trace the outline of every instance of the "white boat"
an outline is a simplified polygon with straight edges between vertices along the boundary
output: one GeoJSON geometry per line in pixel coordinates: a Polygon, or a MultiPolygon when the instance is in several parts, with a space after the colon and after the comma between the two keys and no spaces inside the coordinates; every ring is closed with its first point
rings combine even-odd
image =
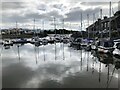
{"type": "Polygon", "coordinates": [[[100,41],[100,45],[98,47],[98,52],[108,54],[112,54],[112,53],[114,49],[113,45],[114,47],[114,42],[111,40],[102,40],[104,41],[100,41]]]}
{"type": "Polygon", "coordinates": [[[70,42],[70,47],[77,48],[77,49],[81,49],[81,38],[76,38],[76,39],[70,42]]]}
{"type": "Polygon", "coordinates": [[[47,39],[48,41],[48,43],[53,44],[55,42],[54,37],[51,37],[47,39]]]}
{"type": "Polygon", "coordinates": [[[27,43],[28,42],[27,39],[23,38],[19,39],[16,39],[12,41],[14,44],[21,43],[22,44],[23,43],[27,43]]]}
{"type": "Polygon", "coordinates": [[[95,40],[97,41],[93,41],[91,44],[91,49],[96,51],[98,49],[99,41],[100,40],[95,40]]]}
{"type": "Polygon", "coordinates": [[[4,46],[12,46],[13,44],[14,43],[10,40],[4,40],[3,43],[4,46]]]}
{"type": "Polygon", "coordinates": [[[42,40],[42,44],[44,45],[48,44],[48,40],[44,38],[42,40]]]}
{"type": "Polygon", "coordinates": [[[115,48],[113,52],[114,59],[118,61],[120,61],[120,42],[116,42],[114,46],[115,48]]]}
{"type": "Polygon", "coordinates": [[[87,51],[90,51],[91,49],[91,47],[93,40],[89,39],[82,39],[81,46],[81,47],[87,51]]]}
{"type": "Polygon", "coordinates": [[[64,37],[62,41],[64,41],[62,42],[66,44],[70,42],[70,39],[66,37],[64,37]]]}
{"type": "Polygon", "coordinates": [[[37,43],[38,43],[42,40],[38,37],[33,37],[30,41],[30,43],[34,44],[37,43]]]}

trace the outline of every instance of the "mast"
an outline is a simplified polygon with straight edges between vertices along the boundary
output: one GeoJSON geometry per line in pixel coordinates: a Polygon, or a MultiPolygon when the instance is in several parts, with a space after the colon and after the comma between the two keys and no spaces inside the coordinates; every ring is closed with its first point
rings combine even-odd
{"type": "Polygon", "coordinates": [[[42,21],[42,29],[44,32],[44,21],[42,21]]]}
{"type": "MultiPolygon", "coordinates": [[[[70,25],[70,34],[72,34],[71,27],[71,22],[70,25]]],[[[71,56],[71,47],[70,49],[70,58],[71,56]]],[[[70,38],[70,35],[69,36],[70,38]]]]}
{"type": "MultiPolygon", "coordinates": [[[[83,39],[82,30],[82,11],[81,13],[81,35],[83,39]]],[[[81,66],[82,64],[82,48],[81,50],[81,66]]],[[[81,46],[81,45],[80,44],[80,46],[81,46]]]]}
{"type": "MultiPolygon", "coordinates": [[[[45,45],[43,45],[43,55],[44,59],[43,57],[44,61],[46,60],[45,55],[45,45]]],[[[44,33],[44,20],[42,20],[42,29],[44,33]]]]}
{"type": "MultiPolygon", "coordinates": [[[[55,36],[56,38],[56,21],[55,23],[56,19],[54,16],[54,26],[55,36]]],[[[55,61],[57,59],[56,54],[56,41],[55,44],[55,61]]]]}
{"type": "Polygon", "coordinates": [[[56,37],[56,21],[55,23],[56,19],[54,16],[54,25],[55,35],[56,37]]]}
{"type": "Polygon", "coordinates": [[[93,31],[93,39],[95,39],[95,34],[96,36],[95,32],[95,28],[94,30],[95,26],[95,13],[93,13],[93,22],[94,26],[93,31]]]}
{"type": "Polygon", "coordinates": [[[16,20],[16,30],[18,28],[18,24],[16,20]]]}
{"type": "Polygon", "coordinates": [[[111,3],[110,1],[109,12],[109,37],[111,40],[111,3]]]}
{"type": "MultiPolygon", "coordinates": [[[[65,60],[64,51],[64,41],[63,44],[63,60],[65,60]]],[[[64,18],[62,24],[63,22],[63,37],[64,35],[64,18]]]]}
{"type": "Polygon", "coordinates": [[[82,21],[82,12],[81,15],[81,31],[82,37],[83,39],[82,28],[82,24],[83,26],[82,21]]]}
{"type": "Polygon", "coordinates": [[[64,18],[63,20],[63,36],[64,34],[64,18]]]}
{"type": "Polygon", "coordinates": [[[88,38],[90,38],[89,35],[89,14],[87,14],[88,26],[88,38]]]}
{"type": "Polygon", "coordinates": [[[33,24],[34,36],[36,34],[35,27],[35,17],[33,21],[34,24],[33,24]]]}
{"type": "Polygon", "coordinates": [[[34,19],[33,22],[34,20],[33,30],[35,30],[35,17],[34,19]]]}
{"type": "Polygon", "coordinates": [[[16,38],[17,40],[17,36],[18,28],[18,24],[16,20],[16,38]]]}
{"type": "Polygon", "coordinates": [[[42,21],[42,29],[44,33],[44,21],[42,21]]]}
{"type": "Polygon", "coordinates": [[[100,26],[101,34],[101,38],[102,40],[103,36],[102,33],[103,35],[102,30],[103,32],[102,27],[102,9],[100,9],[100,15],[101,21],[100,26]]]}

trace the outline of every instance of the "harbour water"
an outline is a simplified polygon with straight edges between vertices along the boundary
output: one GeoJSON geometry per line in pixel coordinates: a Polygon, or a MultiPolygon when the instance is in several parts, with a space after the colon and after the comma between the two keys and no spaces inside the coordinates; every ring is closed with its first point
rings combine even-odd
{"type": "Polygon", "coordinates": [[[115,69],[115,65],[107,63],[108,64],[100,62],[98,58],[93,56],[90,52],[83,50],[77,50],[71,47],[69,47],[69,44],[57,43],[56,44],[52,44],[42,45],[38,47],[34,47],[36,46],[31,44],[18,45],[14,45],[9,48],[11,49],[4,49],[1,45],[0,51],[2,62],[2,87],[5,88],[118,88],[119,86],[119,69],[115,69]]]}

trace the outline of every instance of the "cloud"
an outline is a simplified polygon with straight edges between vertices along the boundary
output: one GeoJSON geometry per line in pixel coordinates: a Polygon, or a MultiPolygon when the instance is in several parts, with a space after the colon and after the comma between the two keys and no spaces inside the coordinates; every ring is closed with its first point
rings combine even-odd
{"type": "Polygon", "coordinates": [[[20,9],[25,8],[25,3],[23,2],[3,2],[2,5],[2,10],[6,10],[15,9],[20,9]]]}
{"type": "MultiPolygon", "coordinates": [[[[0,13],[2,16],[2,21],[3,27],[7,27],[9,25],[8,23],[12,24],[16,22],[14,21],[17,21],[22,24],[25,23],[29,23],[30,25],[33,20],[33,18],[38,19],[38,24],[39,22],[39,20],[43,20],[47,22],[47,21],[52,20],[53,20],[53,16],[54,17],[59,20],[60,19],[65,18],[65,21],[69,21],[78,23],[79,21],[80,23],[80,14],[82,11],[83,15],[83,20],[86,20],[87,15],[85,14],[90,14],[90,19],[92,22],[92,14],[94,13],[98,14],[100,8],[103,8],[105,15],[108,15],[109,3],[108,1],[98,2],[97,2],[94,0],[87,2],[89,1],[71,0],[50,0],[52,1],[46,0],[41,1],[37,0],[29,0],[23,1],[25,0],[14,1],[6,0],[1,3],[2,7],[2,14],[0,11],[0,13]]],[[[117,3],[112,3],[114,9],[114,13],[116,11],[117,3]]],[[[52,24],[48,25],[45,27],[48,28],[52,26],[52,24]]]]}
{"type": "MultiPolygon", "coordinates": [[[[100,8],[96,8],[94,9],[90,8],[92,9],[83,10],[79,7],[75,7],[77,8],[72,8],[70,12],[66,13],[67,18],[66,16],[65,21],[79,22],[81,21],[81,12],[83,17],[82,18],[83,20],[87,20],[87,14],[92,15],[93,13],[97,13],[96,14],[100,11],[100,8]]],[[[92,18],[89,19],[92,20],[92,18]]]]}
{"type": "Polygon", "coordinates": [[[37,10],[46,11],[48,7],[46,4],[45,4],[44,3],[40,4],[37,8],[39,9],[37,10]]]}

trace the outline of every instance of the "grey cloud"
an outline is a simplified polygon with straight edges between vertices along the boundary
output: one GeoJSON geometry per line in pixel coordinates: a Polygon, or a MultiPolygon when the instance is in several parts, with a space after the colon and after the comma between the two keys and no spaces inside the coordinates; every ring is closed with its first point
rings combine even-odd
{"type": "Polygon", "coordinates": [[[47,7],[48,8],[46,4],[40,4],[37,8],[39,9],[37,10],[46,11],[47,7]]]}
{"type": "Polygon", "coordinates": [[[30,14],[26,14],[25,17],[29,19],[31,18],[31,19],[35,18],[36,19],[44,18],[46,16],[41,15],[38,13],[28,13],[30,14]]]}
{"type": "Polygon", "coordinates": [[[54,4],[53,7],[60,9],[61,9],[61,8],[63,4],[54,4]]]}
{"type": "Polygon", "coordinates": [[[18,14],[15,14],[10,16],[6,15],[2,15],[2,23],[15,23],[17,21],[22,23],[23,22],[28,22],[28,20],[26,19],[27,18],[18,14]]]}
{"type": "Polygon", "coordinates": [[[3,2],[2,5],[2,10],[17,9],[20,9],[25,7],[25,3],[23,2],[3,2]]]}
{"type": "MultiPolygon", "coordinates": [[[[109,5],[110,2],[82,2],[79,4],[86,6],[98,6],[96,7],[101,6],[103,6],[104,5],[105,6],[106,5],[110,6],[109,5]]],[[[112,6],[114,4],[117,4],[117,2],[112,2],[112,6]]]]}
{"type": "Polygon", "coordinates": [[[55,10],[47,13],[46,12],[47,15],[52,16],[58,18],[63,18],[63,16],[59,14],[59,12],[55,10]]]}
{"type": "Polygon", "coordinates": [[[40,19],[44,19],[49,20],[53,18],[51,17],[62,18],[64,16],[60,15],[58,11],[53,11],[55,10],[45,13],[41,14],[37,13],[30,13],[25,15],[26,17],[26,18],[30,19],[31,18],[40,19]]]}
{"type": "MultiPolygon", "coordinates": [[[[82,19],[85,20],[87,19],[87,14],[91,15],[89,16],[93,15],[94,12],[95,14],[99,12],[100,10],[100,8],[91,9],[83,10],[79,8],[75,8],[73,9],[68,13],[66,13],[67,18],[66,16],[65,21],[71,21],[75,22],[76,20],[76,22],[80,21],[81,16],[81,12],[83,17],[82,19]]],[[[90,17],[90,20],[92,20],[92,17],[90,17]]]]}
{"type": "Polygon", "coordinates": [[[52,7],[57,9],[62,10],[67,7],[62,4],[53,4],[52,7]]]}
{"type": "MultiPolygon", "coordinates": [[[[79,4],[79,3],[85,7],[90,6],[96,6],[99,8],[92,9],[82,10],[80,7],[71,8],[70,12],[69,12],[64,15],[68,16],[65,18],[65,21],[74,21],[79,22],[80,20],[80,13],[83,12],[83,19],[86,20],[86,14],[89,13],[89,14],[98,13],[100,8],[100,6],[105,5],[109,5],[109,2],[105,1],[107,2],[96,2],[94,1],[96,0],[92,0],[95,2],[82,2],[80,0],[76,0],[72,1],[74,0],[66,1],[71,5],[70,7],[65,5],[65,4],[61,2],[62,3],[56,3],[59,1],[53,0],[52,1],[46,0],[43,1],[42,1],[38,4],[37,4],[35,9],[33,12],[33,9],[29,11],[26,10],[29,10],[31,6],[27,4],[29,4],[29,2],[2,2],[2,12],[3,10],[2,19],[2,23],[14,23],[16,21],[21,22],[19,23],[29,22],[33,20],[33,18],[38,19],[50,20],[52,19],[53,21],[53,17],[55,17],[62,20],[63,16],[60,12],[65,13],[69,8],[73,6],[73,7],[77,4],[79,4]],[[18,11],[15,13],[13,12],[18,11]],[[9,11],[10,9],[11,11],[11,12],[9,11]]],[[[92,16],[90,19],[92,20],[92,16]]],[[[31,1],[30,4],[32,5],[31,1]]],[[[114,4],[113,2],[112,4],[114,4]]]]}
{"type": "Polygon", "coordinates": [[[19,13],[13,14],[12,14],[8,13],[10,14],[2,13],[2,23],[13,23],[17,21],[21,23],[27,22],[31,20],[31,22],[34,18],[37,19],[47,19],[48,20],[53,19],[53,17],[59,18],[63,18],[63,16],[58,13],[60,12],[56,11],[52,11],[47,13],[41,14],[40,14],[36,12],[37,13],[31,12],[29,14],[29,12],[24,15],[20,15],[19,13]]]}
{"type": "Polygon", "coordinates": [[[95,5],[93,6],[101,5],[105,5],[110,3],[108,2],[81,2],[82,5],[86,5],[87,6],[88,5],[92,6],[95,5]]]}

